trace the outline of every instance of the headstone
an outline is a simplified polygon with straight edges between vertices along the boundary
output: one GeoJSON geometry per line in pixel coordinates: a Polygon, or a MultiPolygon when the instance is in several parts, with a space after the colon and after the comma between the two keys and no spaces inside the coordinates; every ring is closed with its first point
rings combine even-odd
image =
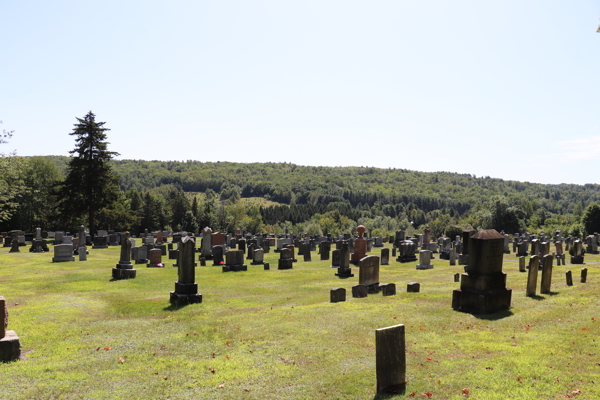
{"type": "Polygon", "coordinates": [[[59,244],[63,244],[64,234],[64,232],[62,231],[59,231],[55,232],[55,241],[54,243],[55,245],[59,244]]]}
{"type": "Polygon", "coordinates": [[[342,302],[346,301],[346,289],[344,288],[334,288],[330,290],[330,302],[333,303],[342,302]]]}
{"type": "Polygon", "coordinates": [[[379,293],[379,278],[380,262],[379,257],[375,256],[368,256],[361,259],[359,265],[359,284],[367,286],[368,292],[371,293],[379,293]]]}
{"type": "Polygon", "coordinates": [[[113,280],[132,279],[136,277],[136,270],[133,268],[133,264],[131,262],[131,253],[132,244],[129,238],[129,232],[125,232],[126,236],[125,240],[121,243],[120,259],[119,263],[117,263],[115,268],[112,269],[112,276],[113,280]]]}
{"type": "Polygon", "coordinates": [[[468,255],[469,251],[469,246],[470,238],[476,234],[476,230],[464,230],[463,233],[462,248],[462,252],[459,256],[459,265],[463,265],[467,264],[469,259],[468,255]]]}
{"type": "Polygon", "coordinates": [[[401,242],[398,250],[399,254],[396,261],[403,263],[416,261],[417,259],[415,254],[417,249],[417,245],[414,241],[406,240],[408,241],[401,242]]]}
{"type": "Polygon", "coordinates": [[[212,259],[212,229],[208,227],[205,227],[202,231],[202,248],[201,252],[204,257],[208,259],[212,259]]]}
{"type": "Polygon", "coordinates": [[[212,248],[213,260],[213,266],[220,266],[224,264],[224,246],[215,246],[212,248]]]}
{"type": "Polygon", "coordinates": [[[394,247],[392,249],[392,257],[396,257],[397,249],[398,248],[394,247]]]}
{"type": "Polygon", "coordinates": [[[460,282],[460,275],[461,274],[458,273],[454,274],[454,282],[460,282]]]}
{"type": "Polygon", "coordinates": [[[66,262],[75,261],[75,258],[73,256],[73,249],[71,244],[61,244],[54,246],[54,256],[51,262],[66,262]]]}
{"type": "Polygon", "coordinates": [[[534,297],[536,294],[537,282],[537,278],[539,267],[539,257],[537,255],[530,257],[529,270],[527,282],[526,296],[530,297],[534,297]]]}
{"type": "Polygon", "coordinates": [[[541,286],[540,293],[547,294],[551,292],[551,283],[553,264],[553,255],[545,255],[543,258],[543,266],[541,282],[541,286]]]}
{"type": "Polygon", "coordinates": [[[377,394],[400,393],[404,393],[405,388],[406,370],[405,330],[403,324],[401,324],[376,330],[376,368],[377,394]]]}
{"type": "Polygon", "coordinates": [[[419,264],[415,265],[417,270],[432,269],[433,265],[431,264],[431,260],[432,252],[428,250],[421,250],[419,253],[420,258],[419,260],[419,264]]]}
{"type": "Polygon", "coordinates": [[[587,272],[588,272],[587,268],[582,268],[581,271],[580,282],[582,283],[586,283],[587,279],[587,272]]]}
{"type": "Polygon", "coordinates": [[[340,250],[338,249],[332,251],[332,268],[339,268],[340,264],[340,250]]]}
{"type": "Polygon", "coordinates": [[[247,265],[243,265],[244,259],[244,252],[241,250],[230,250],[225,253],[226,259],[225,264],[222,268],[222,272],[230,272],[247,271],[247,265]]]}
{"type": "Polygon", "coordinates": [[[108,236],[95,236],[93,239],[93,249],[104,249],[108,248],[108,236]]]}
{"type": "Polygon", "coordinates": [[[566,282],[567,286],[571,286],[573,285],[572,272],[569,270],[565,272],[566,282]]]}
{"type": "Polygon", "coordinates": [[[504,237],[504,253],[506,254],[510,254],[509,243],[509,238],[508,234],[505,234],[504,237]]]}
{"type": "Polygon", "coordinates": [[[346,278],[353,277],[352,270],[349,263],[349,259],[350,253],[348,247],[348,242],[343,242],[341,250],[334,250],[337,260],[339,264],[337,273],[334,274],[340,278],[346,278]]]}
{"type": "Polygon", "coordinates": [[[412,293],[416,293],[420,292],[420,283],[416,282],[411,282],[407,284],[407,292],[412,293]]]}
{"type": "Polygon", "coordinates": [[[175,284],[175,291],[170,293],[170,302],[173,306],[178,307],[183,306],[188,304],[201,303],[203,299],[202,295],[198,293],[198,286],[195,282],[195,241],[190,237],[183,237],[180,242],[180,255],[178,261],[178,280],[175,284]]]}
{"type": "Polygon", "coordinates": [[[305,243],[304,246],[303,256],[304,258],[304,262],[310,262],[312,261],[312,257],[310,249],[310,243],[305,243]]]}
{"type": "Polygon", "coordinates": [[[250,260],[253,258],[253,252],[256,245],[252,243],[249,243],[247,247],[247,259],[250,260]]]}
{"type": "Polygon", "coordinates": [[[352,287],[352,294],[353,298],[363,298],[368,296],[368,291],[366,286],[364,285],[360,285],[360,284],[352,287]]]}
{"type": "Polygon", "coordinates": [[[242,251],[244,254],[246,250],[246,243],[245,239],[239,239],[237,245],[238,243],[238,250],[242,251]]]}
{"type": "Polygon", "coordinates": [[[20,358],[20,339],[14,330],[7,330],[8,324],[8,314],[6,302],[3,296],[0,296],[0,362],[9,362],[17,360],[20,358]]]}
{"type": "Polygon", "coordinates": [[[449,251],[449,265],[453,266],[456,265],[456,258],[457,254],[456,252],[456,248],[453,244],[451,248],[449,251]]]}
{"type": "MultiPolygon", "coordinates": [[[[142,246],[138,247],[134,248],[136,249],[132,249],[132,254],[136,255],[133,258],[135,262],[135,264],[146,264],[149,262],[148,259],[148,248],[145,246],[142,246]]],[[[178,253],[174,254],[176,260],[176,254],[178,253]]]]}
{"type": "Polygon", "coordinates": [[[252,265],[264,265],[264,250],[259,248],[260,249],[255,249],[253,252],[252,265]]]}
{"type": "Polygon", "coordinates": [[[383,248],[381,251],[381,257],[380,255],[381,261],[381,265],[389,265],[389,248],[383,248]]]}
{"type": "Polygon", "coordinates": [[[506,288],[506,274],[502,272],[504,236],[493,230],[484,230],[470,237],[468,251],[468,263],[465,268],[466,273],[462,275],[460,289],[453,290],[452,309],[477,314],[487,314],[510,308],[512,290],[506,288]]]}
{"type": "Polygon", "coordinates": [[[393,283],[384,283],[379,285],[380,291],[381,291],[383,296],[391,296],[396,295],[396,285],[393,283]]]}
{"type": "Polygon", "coordinates": [[[331,248],[331,243],[327,241],[324,241],[319,244],[320,261],[321,260],[329,260],[331,248]]]}
{"type": "Polygon", "coordinates": [[[278,261],[278,268],[279,270],[288,269],[292,269],[294,260],[293,257],[292,249],[288,248],[282,248],[280,251],[280,258],[278,261]]]}
{"type": "Polygon", "coordinates": [[[578,239],[573,242],[572,247],[570,250],[571,258],[571,264],[583,264],[584,262],[583,247],[581,241],[578,239]]]}
{"type": "Polygon", "coordinates": [[[163,268],[164,266],[161,259],[162,253],[160,249],[154,249],[150,250],[150,262],[148,265],[149,268],[163,268]]]}
{"type": "Polygon", "coordinates": [[[383,242],[383,238],[378,236],[374,238],[374,242],[373,246],[376,247],[382,247],[384,246],[383,242]]]}
{"type": "Polygon", "coordinates": [[[520,257],[519,258],[519,272],[526,272],[525,259],[525,258],[526,257],[522,256],[520,257]]]}
{"type": "Polygon", "coordinates": [[[87,251],[86,247],[80,247],[78,252],[79,260],[80,261],[87,261],[87,251]]]}

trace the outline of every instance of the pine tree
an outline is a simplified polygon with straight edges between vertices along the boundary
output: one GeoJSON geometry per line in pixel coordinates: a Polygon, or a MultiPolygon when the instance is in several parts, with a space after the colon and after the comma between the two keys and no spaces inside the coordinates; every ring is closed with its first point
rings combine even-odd
{"type": "Polygon", "coordinates": [[[109,161],[119,153],[107,151],[106,133],[109,129],[104,127],[105,122],[96,122],[94,114],[90,111],[84,118],[78,118],[74,128],[70,135],[75,136],[76,147],[70,153],[72,157],[68,167],[66,179],[61,187],[61,210],[67,221],[74,221],[78,216],[87,215],[89,229],[91,234],[95,233],[96,222],[98,211],[108,206],[117,199],[119,194],[118,177],[113,174],[109,161]]]}

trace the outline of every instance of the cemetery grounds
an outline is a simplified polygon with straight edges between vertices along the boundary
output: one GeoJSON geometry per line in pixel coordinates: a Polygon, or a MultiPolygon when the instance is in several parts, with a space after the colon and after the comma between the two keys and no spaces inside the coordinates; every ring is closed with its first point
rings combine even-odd
{"type": "MultiPolygon", "coordinates": [[[[504,255],[504,272],[508,273],[507,287],[513,289],[511,310],[482,317],[451,310],[452,290],[459,287],[452,276],[464,268],[436,257],[431,270],[416,271],[416,262],[401,264],[390,256],[390,265],[380,267],[380,282],[397,284],[396,296],[371,295],[361,299],[351,298],[351,286],[358,284],[358,267],[353,267],[354,278],[338,279],[330,261],[320,261],[316,251],[306,264],[300,255],[292,270],[277,270],[278,253],[264,254],[272,269],[267,272],[247,259],[248,271],[223,273],[208,260],[206,267],[197,266],[196,279],[204,303],[175,309],[167,303],[177,277],[177,270],[164,255],[165,269],[136,265],[137,279],[110,282],[112,269],[119,260],[120,246],[90,250],[87,262],[52,263],[52,245],[49,253],[31,254],[26,246],[20,253],[9,253],[9,248],[0,248],[0,294],[6,298],[9,312],[8,328],[20,335],[22,360],[0,365],[1,399],[383,399],[387,396],[375,396],[375,329],[398,324],[406,324],[407,392],[396,398],[473,399],[600,399],[600,308],[600,255],[585,255],[585,264],[560,266],[554,264],[551,294],[525,298],[527,273],[518,273],[518,259],[513,253],[504,255]],[[329,289],[343,286],[347,291],[347,302],[329,304],[329,289]],[[421,282],[421,293],[406,293],[407,282],[421,282]],[[579,283],[580,268],[588,267],[588,283],[579,283]],[[574,287],[566,286],[565,271],[573,271],[574,287]]],[[[379,248],[368,254],[379,255],[379,248]]]]}

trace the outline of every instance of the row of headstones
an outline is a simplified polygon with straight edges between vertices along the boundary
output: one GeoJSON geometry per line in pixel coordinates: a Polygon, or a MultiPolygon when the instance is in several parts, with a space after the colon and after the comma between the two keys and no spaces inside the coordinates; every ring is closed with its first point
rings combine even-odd
{"type": "MultiPolygon", "coordinates": [[[[540,285],[540,294],[547,294],[551,292],[551,287],[553,264],[554,257],[551,255],[547,255],[541,258],[542,262],[540,262],[540,257],[534,255],[530,259],[529,265],[525,268],[525,262],[524,257],[521,257],[519,261],[519,272],[526,272],[526,268],[529,269],[527,280],[526,296],[530,297],[534,297],[536,293],[538,271],[542,269],[542,275],[540,285]]],[[[587,268],[581,268],[580,283],[587,283],[587,268]]],[[[572,273],[570,270],[565,273],[566,282],[568,286],[573,286],[572,273]]]]}

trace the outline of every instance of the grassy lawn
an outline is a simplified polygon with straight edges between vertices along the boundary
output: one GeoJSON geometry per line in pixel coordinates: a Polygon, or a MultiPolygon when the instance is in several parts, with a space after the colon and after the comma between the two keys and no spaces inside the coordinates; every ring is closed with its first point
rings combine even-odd
{"type": "Polygon", "coordinates": [[[9,310],[9,328],[20,336],[22,353],[28,359],[0,365],[0,399],[375,399],[375,329],[401,323],[406,325],[407,363],[407,397],[422,398],[424,393],[432,393],[431,398],[465,399],[464,388],[470,399],[527,399],[600,398],[600,350],[595,340],[600,338],[600,292],[599,255],[585,255],[589,283],[579,284],[580,265],[554,266],[551,295],[525,298],[526,273],[519,273],[515,254],[505,255],[504,270],[508,275],[508,287],[513,289],[511,312],[479,317],[451,310],[452,290],[460,285],[453,282],[453,275],[464,267],[447,265],[449,261],[434,259],[434,270],[417,271],[414,263],[400,264],[391,257],[391,265],[381,267],[380,282],[395,282],[398,292],[396,296],[371,295],[363,299],[351,299],[351,286],[358,283],[358,268],[353,268],[356,277],[343,280],[335,277],[329,261],[320,261],[315,251],[312,262],[304,263],[300,255],[292,270],[277,271],[277,253],[264,255],[272,270],[248,264],[248,272],[222,273],[220,267],[197,267],[196,280],[205,302],[175,310],[169,308],[168,299],[178,275],[167,257],[165,269],[152,269],[137,265],[137,279],[111,282],[111,269],[119,260],[119,247],[91,250],[87,262],[51,263],[52,253],[31,254],[26,247],[18,254],[8,254],[9,248],[0,248],[0,294],[6,298],[9,310]],[[329,288],[344,287],[348,290],[346,303],[329,304],[329,288]],[[406,293],[407,282],[421,282],[421,293],[406,293]],[[569,268],[573,271],[575,285],[567,288],[564,275],[569,268]]]}

